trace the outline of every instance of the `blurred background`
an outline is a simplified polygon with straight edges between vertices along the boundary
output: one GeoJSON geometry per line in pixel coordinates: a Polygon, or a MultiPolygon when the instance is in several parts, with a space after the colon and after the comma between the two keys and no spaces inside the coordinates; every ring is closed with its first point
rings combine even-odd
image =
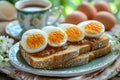
{"type": "MultiPolygon", "coordinates": [[[[64,7],[63,12],[63,17],[64,17],[69,14],[76,10],[76,7],[82,3],[84,2],[88,2],[92,5],[95,5],[93,4],[97,1],[102,1],[100,0],[50,0],[48,1],[52,1],[50,2],[54,5],[51,7],[54,7],[62,5],[64,7]]],[[[120,1],[118,0],[105,0],[103,1],[107,1],[111,8],[113,14],[116,16],[117,20],[120,20],[120,1]]],[[[14,5],[16,1],[19,1],[17,0],[5,0],[13,4],[14,5]]]]}

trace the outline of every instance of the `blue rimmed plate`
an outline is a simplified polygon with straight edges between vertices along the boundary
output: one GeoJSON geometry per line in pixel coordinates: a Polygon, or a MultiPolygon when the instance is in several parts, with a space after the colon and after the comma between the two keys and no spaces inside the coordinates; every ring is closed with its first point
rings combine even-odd
{"type": "Polygon", "coordinates": [[[96,59],[87,64],[80,66],[68,68],[62,68],[58,69],[50,70],[37,69],[33,68],[27,64],[21,56],[19,50],[19,43],[16,43],[9,51],[9,57],[10,61],[12,64],[12,65],[21,70],[31,73],[44,76],[50,76],[63,77],[67,77],[80,75],[90,73],[106,67],[108,66],[115,61],[115,60],[118,56],[118,55],[114,50],[110,53],[107,55],[96,59]]]}

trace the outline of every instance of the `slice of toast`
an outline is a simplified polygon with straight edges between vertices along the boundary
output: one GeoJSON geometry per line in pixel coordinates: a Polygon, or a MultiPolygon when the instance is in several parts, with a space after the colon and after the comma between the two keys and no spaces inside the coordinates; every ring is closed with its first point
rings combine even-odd
{"type": "Polygon", "coordinates": [[[111,44],[109,43],[106,47],[92,51],[81,55],[66,62],[62,64],[62,67],[69,67],[81,65],[85,64],[97,58],[105,55],[110,53],[112,49],[111,48],[111,44]]]}
{"type": "MultiPolygon", "coordinates": [[[[27,52],[23,49],[21,45],[20,44],[20,48],[21,54],[27,63],[31,66],[35,68],[51,69],[53,69],[61,66],[61,67],[65,67],[67,66],[62,66],[63,62],[64,63],[68,61],[68,63],[65,64],[68,64],[71,59],[75,58],[85,53],[96,50],[97,49],[99,49],[105,47],[109,44],[109,37],[106,35],[104,34],[95,41],[90,43],[90,44],[74,45],[69,45],[67,48],[67,49],[56,52],[55,53],[44,57],[41,57],[37,54],[41,54],[41,53],[42,52],[37,53],[33,53],[34,55],[31,54],[27,52]]],[[[47,53],[42,53],[42,54],[46,54],[47,53]]]]}

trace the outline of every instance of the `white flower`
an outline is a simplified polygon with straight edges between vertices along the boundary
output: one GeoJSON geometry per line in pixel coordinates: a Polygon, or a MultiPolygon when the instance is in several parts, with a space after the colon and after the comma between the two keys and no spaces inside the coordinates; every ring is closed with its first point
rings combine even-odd
{"type": "Polygon", "coordinates": [[[4,58],[2,58],[4,57],[0,55],[0,62],[2,62],[4,58]]]}
{"type": "Polygon", "coordinates": [[[120,50],[120,31],[118,34],[113,36],[114,40],[112,44],[112,46],[115,50],[119,52],[120,50]]]}
{"type": "Polygon", "coordinates": [[[8,50],[9,50],[9,48],[13,45],[14,41],[14,40],[4,36],[0,36],[0,54],[2,54],[8,50]]]}

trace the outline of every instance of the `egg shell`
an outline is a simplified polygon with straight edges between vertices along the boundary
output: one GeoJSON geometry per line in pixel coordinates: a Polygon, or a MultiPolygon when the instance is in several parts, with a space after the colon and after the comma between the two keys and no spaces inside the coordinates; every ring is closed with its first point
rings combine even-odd
{"type": "Polygon", "coordinates": [[[106,1],[99,1],[95,3],[95,7],[98,12],[101,11],[106,11],[112,13],[111,9],[109,5],[106,1]]]}
{"type": "Polygon", "coordinates": [[[16,18],[16,10],[14,6],[10,3],[6,1],[0,1],[0,20],[11,20],[16,18]]]}
{"type": "Polygon", "coordinates": [[[95,7],[91,5],[89,5],[91,4],[86,2],[81,4],[77,7],[78,12],[79,11],[81,11],[86,14],[89,20],[92,19],[94,19],[92,18],[96,15],[96,11],[97,12],[95,7]]]}
{"type": "Polygon", "coordinates": [[[87,17],[83,12],[79,11],[76,11],[66,16],[65,21],[65,23],[68,23],[77,24],[88,19],[87,17]]]}
{"type": "Polygon", "coordinates": [[[105,28],[106,31],[111,30],[111,28],[115,26],[116,22],[116,19],[114,15],[110,13],[105,11],[100,11],[102,12],[98,12],[94,18],[94,20],[96,20],[102,22],[104,24],[105,28]]]}

